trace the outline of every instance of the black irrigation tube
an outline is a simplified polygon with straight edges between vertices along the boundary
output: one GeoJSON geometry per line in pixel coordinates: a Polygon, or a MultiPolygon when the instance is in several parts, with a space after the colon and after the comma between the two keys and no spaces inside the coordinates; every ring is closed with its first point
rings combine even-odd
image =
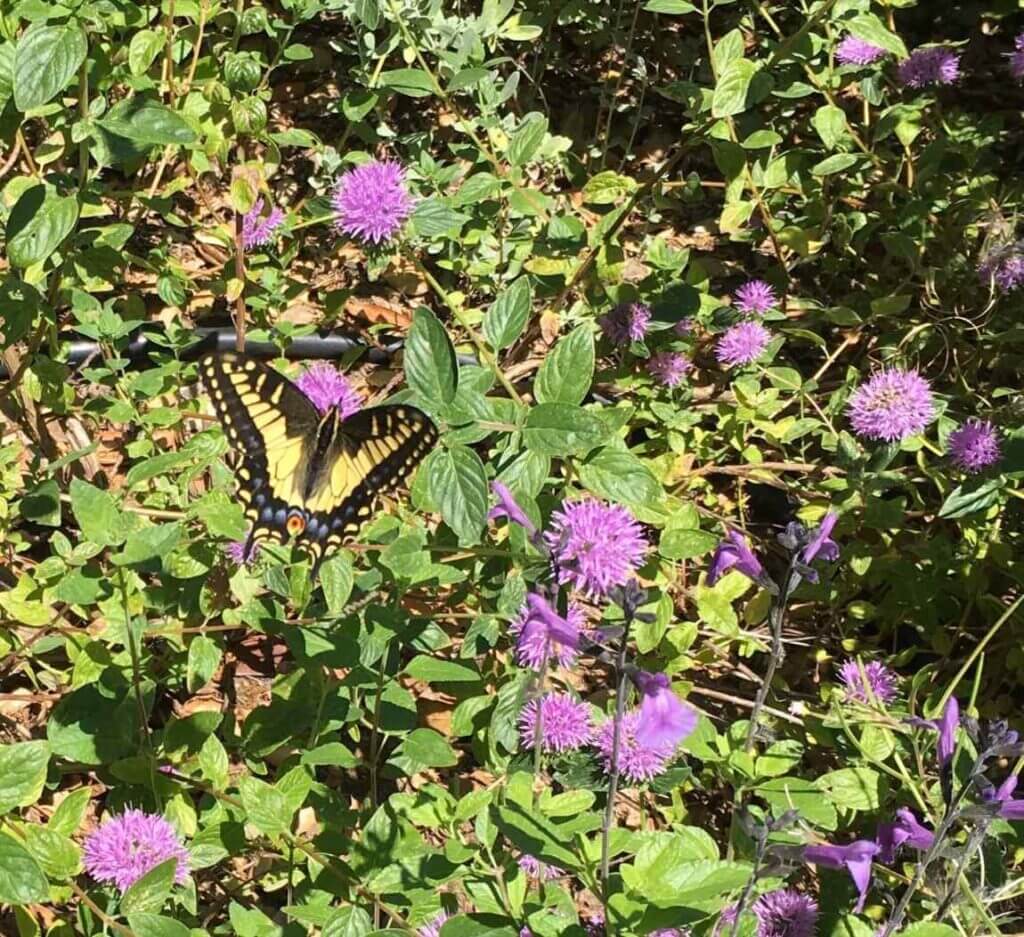
{"type": "MultiPolygon", "coordinates": [[[[404,339],[389,336],[387,344],[371,345],[357,336],[337,331],[330,331],[293,338],[283,350],[277,344],[247,339],[244,354],[254,358],[269,359],[281,356],[291,359],[311,359],[338,360],[354,349],[364,350],[366,360],[374,364],[387,364],[404,346],[404,339]]],[[[207,352],[235,351],[236,336],[233,326],[206,326],[194,328],[194,334],[200,340],[181,351],[181,358],[191,360],[207,352]]],[[[148,337],[161,329],[159,323],[144,323],[131,338],[120,354],[129,361],[129,368],[140,369],[153,365],[150,353],[169,350],[164,345],[148,337]]],[[[72,339],[67,344],[68,350],[65,362],[72,366],[80,366],[103,355],[99,342],[82,339],[72,339]]],[[[459,355],[460,360],[476,364],[476,357],[459,355]]],[[[6,367],[0,360],[0,377],[9,377],[6,367]]]]}

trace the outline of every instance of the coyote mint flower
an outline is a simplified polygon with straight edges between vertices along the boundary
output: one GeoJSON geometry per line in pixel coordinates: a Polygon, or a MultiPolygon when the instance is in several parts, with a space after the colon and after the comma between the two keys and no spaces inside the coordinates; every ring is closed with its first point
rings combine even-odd
{"type": "Polygon", "coordinates": [[[715,354],[719,363],[728,367],[752,363],[763,353],[771,338],[770,332],[758,322],[749,321],[738,324],[728,329],[719,339],[716,345],[715,354]]]}
{"type": "MultiPolygon", "coordinates": [[[[565,694],[549,693],[541,698],[539,706],[541,717],[541,747],[546,752],[564,752],[577,749],[591,740],[593,733],[588,705],[565,694]]],[[[519,726],[520,738],[525,748],[533,748],[536,743],[538,700],[530,700],[521,712],[519,726]]]]}
{"type": "Polygon", "coordinates": [[[950,459],[956,467],[968,473],[975,474],[998,462],[1001,456],[1000,445],[996,429],[991,422],[970,419],[951,433],[948,440],[950,459]]]}
{"type": "Polygon", "coordinates": [[[123,814],[109,818],[85,840],[83,854],[84,868],[98,882],[112,884],[123,893],[133,884],[158,865],[172,858],[176,859],[175,882],[181,884],[188,879],[189,855],[171,824],[161,816],[147,813],[137,809],[129,809],[123,814]]]}
{"type": "Polygon", "coordinates": [[[895,368],[877,372],[851,396],[848,408],[851,424],[858,435],[869,439],[893,442],[905,440],[922,432],[935,417],[935,408],[929,383],[914,370],[908,371],[895,368]]]}
{"type": "Polygon", "coordinates": [[[405,186],[405,171],[397,162],[373,160],[357,167],[344,174],[337,183],[332,200],[336,215],[335,223],[339,231],[374,245],[378,245],[395,237],[413,210],[413,202],[405,186]]]}
{"type": "Polygon", "coordinates": [[[339,408],[343,420],[361,409],[362,401],[344,376],[327,362],[315,362],[295,381],[296,385],[307,397],[321,414],[325,413],[334,406],[339,408]]]}

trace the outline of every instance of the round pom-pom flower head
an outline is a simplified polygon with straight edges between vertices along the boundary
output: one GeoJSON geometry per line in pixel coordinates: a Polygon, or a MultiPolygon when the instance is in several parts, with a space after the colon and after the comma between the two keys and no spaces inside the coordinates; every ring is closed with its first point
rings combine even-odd
{"type": "Polygon", "coordinates": [[[520,738],[525,748],[533,748],[536,743],[538,724],[538,709],[540,713],[541,748],[546,752],[565,752],[577,749],[591,740],[593,733],[588,705],[565,694],[548,693],[539,700],[530,700],[521,712],[519,724],[520,738]]]}
{"type": "Polygon", "coordinates": [[[747,282],[737,290],[735,298],[735,305],[737,309],[746,314],[752,314],[763,315],[776,306],[778,302],[774,289],[770,284],[763,280],[756,279],[747,282]]]}
{"type": "Polygon", "coordinates": [[[847,35],[840,43],[836,49],[835,56],[837,61],[843,65],[856,65],[861,66],[872,64],[886,54],[885,49],[851,35],[847,35]]]}
{"type": "Polygon", "coordinates": [[[327,362],[316,362],[305,371],[296,381],[296,385],[307,397],[322,415],[333,407],[340,409],[342,420],[361,409],[362,401],[343,375],[327,362]]]}
{"type": "Polygon", "coordinates": [[[929,383],[914,370],[906,371],[895,368],[877,372],[854,392],[849,401],[849,417],[856,434],[868,439],[895,442],[905,440],[922,432],[935,417],[935,407],[929,383]]]}
{"type": "Polygon", "coordinates": [[[189,855],[171,824],[161,816],[147,813],[137,809],[131,809],[118,816],[111,817],[87,838],[84,845],[83,858],[86,871],[98,882],[112,884],[122,893],[155,867],[172,858],[176,860],[174,881],[180,885],[188,879],[189,855]]]}
{"type": "MultiPolygon", "coordinates": [[[[637,783],[648,782],[665,771],[675,752],[675,745],[669,743],[645,744],[638,737],[642,716],[638,710],[624,714],[621,722],[617,758],[619,772],[628,782],[637,783]]],[[[614,719],[607,719],[598,729],[597,746],[602,764],[607,772],[611,771],[614,742],[614,719]]]]}
{"type": "Polygon", "coordinates": [[[1019,288],[1024,282],[1024,244],[1020,241],[994,247],[983,256],[978,267],[978,275],[985,286],[989,288],[993,286],[1001,293],[1009,293],[1019,288]]]}
{"type": "Polygon", "coordinates": [[[900,83],[911,88],[918,89],[931,85],[952,85],[960,79],[960,56],[955,52],[944,45],[917,49],[899,65],[897,76],[900,83]]]}
{"type": "Polygon", "coordinates": [[[255,202],[250,210],[243,217],[243,226],[242,237],[244,250],[249,250],[254,247],[269,244],[277,230],[285,222],[285,214],[280,208],[274,207],[267,215],[263,215],[264,200],[261,196],[255,202]]]}
{"type": "Polygon", "coordinates": [[[840,669],[839,675],[845,687],[845,698],[864,704],[869,704],[872,696],[876,702],[888,705],[897,697],[898,678],[895,673],[879,661],[871,661],[863,665],[863,673],[859,661],[851,659],[845,662],[840,669]]]}
{"type": "Polygon", "coordinates": [[[757,937],[815,937],[818,917],[818,906],[814,900],[794,890],[788,889],[781,889],[761,895],[753,905],[753,910],[758,922],[757,937]]]}
{"type": "Polygon", "coordinates": [[[551,528],[544,536],[558,571],[558,581],[592,597],[604,597],[613,587],[623,585],[641,563],[648,548],[639,524],[630,512],[622,506],[606,504],[588,497],[580,501],[564,502],[560,510],[553,512],[551,528]]]}
{"type": "Polygon", "coordinates": [[[671,388],[680,384],[686,374],[693,366],[691,361],[681,353],[665,351],[654,354],[647,362],[647,371],[663,385],[671,388]]]}
{"type": "Polygon", "coordinates": [[[640,341],[645,337],[652,315],[650,308],[642,303],[622,303],[613,308],[610,312],[600,318],[598,322],[605,336],[615,344],[626,345],[633,341],[640,341]]]}
{"type": "Polygon", "coordinates": [[[337,183],[332,200],[336,215],[335,223],[339,231],[373,245],[379,245],[394,238],[399,232],[413,210],[413,202],[405,186],[405,171],[397,162],[373,160],[357,167],[344,174],[337,183]]]}
{"type": "Polygon", "coordinates": [[[970,419],[950,434],[948,444],[951,461],[958,468],[967,473],[975,474],[995,464],[1000,460],[1001,452],[997,431],[991,422],[970,419]]]}
{"type": "Polygon", "coordinates": [[[715,350],[716,359],[723,365],[729,367],[752,363],[758,359],[764,351],[771,338],[770,332],[758,322],[746,321],[731,327],[719,338],[715,350]]]}

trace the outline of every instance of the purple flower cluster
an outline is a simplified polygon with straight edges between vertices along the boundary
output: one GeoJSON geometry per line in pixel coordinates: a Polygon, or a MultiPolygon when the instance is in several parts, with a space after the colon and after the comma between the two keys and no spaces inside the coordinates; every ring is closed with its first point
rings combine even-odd
{"type": "Polygon", "coordinates": [[[751,548],[746,537],[738,531],[731,529],[727,532],[726,539],[721,542],[714,553],[707,575],[707,586],[714,586],[724,574],[734,568],[755,582],[763,582],[765,578],[763,566],[751,548]]]}
{"type": "Polygon", "coordinates": [[[1002,455],[997,431],[991,422],[974,419],[970,419],[950,434],[948,441],[951,462],[959,469],[970,474],[976,474],[999,462],[1002,455]]]}
{"type": "Polygon", "coordinates": [[[851,423],[857,434],[868,439],[892,442],[902,441],[921,433],[935,417],[935,407],[929,383],[914,370],[909,371],[893,368],[877,372],[851,395],[848,407],[851,423]]]}
{"type": "Polygon", "coordinates": [[[246,543],[242,541],[234,541],[225,545],[223,552],[230,560],[238,566],[250,567],[253,563],[260,549],[260,543],[254,540],[246,551],[246,543]]]}
{"type": "Polygon", "coordinates": [[[530,854],[522,854],[517,861],[518,865],[529,878],[541,881],[549,881],[559,877],[565,871],[555,866],[545,864],[530,854]]]}
{"type": "MultiPolygon", "coordinates": [[[[667,744],[652,746],[643,744],[637,736],[641,730],[642,714],[638,711],[624,713],[620,727],[617,766],[620,774],[627,780],[634,783],[643,783],[651,780],[664,772],[675,753],[675,746],[667,744]]],[[[612,771],[612,757],[614,737],[614,719],[608,719],[598,729],[597,742],[600,758],[607,772],[612,771]]]]}
{"type": "Polygon", "coordinates": [[[760,895],[752,908],[758,922],[757,937],[815,937],[818,917],[818,907],[816,902],[809,897],[791,889],[780,889],[760,895]]]}
{"type": "Polygon", "coordinates": [[[862,66],[871,64],[883,57],[886,53],[884,49],[864,40],[848,34],[838,45],[835,52],[836,60],[843,65],[853,65],[862,66]]]}
{"type": "Polygon", "coordinates": [[[993,284],[1002,293],[1008,293],[1020,287],[1024,282],[1024,246],[1019,241],[992,249],[982,259],[978,267],[978,274],[983,283],[988,286],[993,284]]]}
{"type": "Polygon", "coordinates": [[[417,929],[417,934],[421,937],[440,937],[440,931],[445,922],[449,919],[450,915],[443,911],[426,924],[417,929]]]}
{"type": "Polygon", "coordinates": [[[564,502],[561,509],[552,514],[551,527],[543,536],[558,570],[557,581],[593,598],[605,597],[612,588],[623,585],[641,564],[648,549],[640,525],[629,511],[622,506],[606,504],[591,497],[580,500],[564,502]]]}
{"type": "Polygon", "coordinates": [[[182,884],[188,879],[189,855],[171,824],[161,816],[147,813],[137,809],[130,809],[122,814],[108,819],[86,839],[83,851],[83,860],[86,871],[98,882],[112,884],[122,893],[155,867],[172,858],[176,860],[175,883],[182,884]]]}
{"type": "Polygon", "coordinates": [[[530,594],[519,615],[510,627],[511,633],[517,637],[516,648],[516,659],[519,664],[537,670],[544,670],[549,660],[555,660],[560,667],[569,668],[575,662],[580,643],[580,635],[587,625],[585,613],[577,603],[570,601],[565,619],[561,617],[541,595],[530,594]]]}
{"type": "Polygon", "coordinates": [[[731,327],[723,333],[716,344],[715,353],[717,359],[723,366],[732,367],[752,363],[760,357],[771,339],[771,334],[761,323],[753,321],[745,321],[731,327]]]}
{"type": "Polygon", "coordinates": [[[1024,78],[1024,33],[1020,33],[1015,39],[1015,51],[1009,54],[1009,66],[1012,76],[1019,81],[1024,78]]]}
{"type": "Polygon", "coordinates": [[[999,805],[999,815],[1002,819],[1017,821],[1024,820],[1024,800],[1012,798],[1018,783],[1018,776],[1014,774],[1006,778],[998,788],[991,788],[984,791],[983,798],[988,803],[994,803],[999,805]]]}
{"type": "Polygon", "coordinates": [[[543,751],[560,753],[575,750],[590,742],[593,736],[589,706],[566,694],[548,693],[538,700],[530,700],[520,713],[519,728],[520,738],[524,747],[533,748],[535,744],[539,709],[541,724],[541,746],[543,751]]]}
{"type": "Polygon", "coordinates": [[[897,696],[898,692],[897,688],[898,678],[895,673],[879,661],[871,661],[863,665],[863,674],[859,661],[851,659],[845,662],[840,669],[840,678],[845,686],[845,699],[868,705],[872,699],[884,705],[890,704],[897,696]]]}
{"type": "Polygon", "coordinates": [[[638,745],[651,749],[670,748],[674,752],[679,743],[693,732],[696,727],[698,719],[696,712],[690,707],[681,702],[672,690],[668,676],[662,673],[654,674],[641,671],[634,676],[634,681],[642,694],[635,736],[638,745]]]}
{"type": "Polygon", "coordinates": [[[735,304],[737,309],[747,315],[764,315],[778,304],[778,300],[773,287],[765,281],[760,279],[756,279],[747,282],[736,291],[735,304]]]}
{"type": "Polygon", "coordinates": [[[343,420],[362,408],[362,400],[349,383],[347,379],[330,364],[326,362],[315,362],[294,382],[322,415],[335,406],[339,409],[343,420]]]}
{"type": "Polygon", "coordinates": [[[626,345],[634,341],[641,341],[646,335],[652,315],[650,308],[643,303],[635,302],[633,303],[623,303],[616,306],[608,313],[600,318],[598,322],[605,336],[616,345],[626,345]]]}
{"type": "Polygon", "coordinates": [[[265,216],[263,215],[264,199],[259,197],[248,212],[243,217],[243,228],[242,232],[243,248],[249,250],[255,247],[268,244],[272,239],[276,231],[285,221],[285,213],[279,208],[275,207],[265,216]]]}
{"type": "Polygon", "coordinates": [[[960,79],[960,56],[950,48],[941,45],[917,49],[898,66],[897,73],[898,80],[903,86],[918,89],[931,85],[952,85],[960,79]]]}
{"type": "Polygon", "coordinates": [[[332,199],[336,215],[335,224],[341,233],[354,237],[370,245],[379,245],[394,238],[399,232],[413,210],[413,201],[406,188],[405,170],[395,161],[372,160],[349,171],[340,178],[335,188],[332,199]]]}
{"type": "Polygon", "coordinates": [[[670,388],[674,387],[681,383],[686,373],[693,368],[692,362],[682,353],[667,351],[663,351],[652,355],[647,364],[647,371],[661,383],[670,388]]]}

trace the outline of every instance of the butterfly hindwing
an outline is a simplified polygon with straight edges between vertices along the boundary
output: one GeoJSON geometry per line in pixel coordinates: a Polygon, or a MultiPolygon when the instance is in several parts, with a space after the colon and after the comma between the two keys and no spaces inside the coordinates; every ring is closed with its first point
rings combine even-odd
{"type": "Polygon", "coordinates": [[[239,478],[239,493],[252,526],[251,540],[272,539],[283,542],[294,536],[319,561],[325,550],[343,543],[368,518],[378,497],[392,492],[436,443],[437,429],[421,411],[405,405],[390,405],[358,411],[343,421],[332,411],[322,417],[304,394],[283,376],[265,365],[233,353],[206,356],[200,360],[200,372],[233,450],[239,478]]]}

